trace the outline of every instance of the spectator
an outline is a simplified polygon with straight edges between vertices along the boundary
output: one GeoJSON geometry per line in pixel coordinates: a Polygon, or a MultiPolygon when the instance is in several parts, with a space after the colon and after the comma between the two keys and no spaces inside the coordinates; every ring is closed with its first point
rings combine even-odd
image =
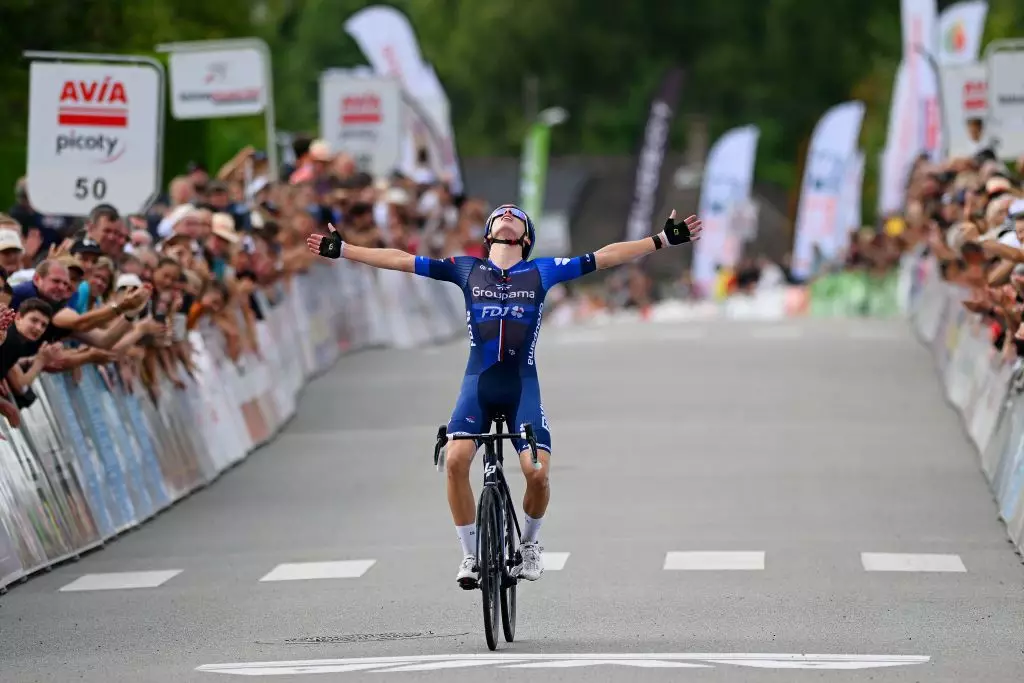
{"type": "Polygon", "coordinates": [[[127,241],[120,215],[116,208],[108,204],[100,204],[91,211],[86,223],[86,235],[93,243],[97,244],[101,253],[111,257],[116,257],[121,254],[127,241]]]}
{"type": "Polygon", "coordinates": [[[11,273],[21,269],[24,252],[24,248],[19,230],[11,227],[6,227],[11,223],[5,223],[0,219],[0,256],[0,265],[6,272],[11,273]]]}
{"type": "Polygon", "coordinates": [[[62,346],[57,343],[49,343],[37,344],[44,334],[50,323],[53,313],[52,307],[42,299],[32,298],[24,301],[18,309],[13,326],[8,332],[7,337],[0,348],[0,378],[7,380],[16,393],[24,393],[24,390],[44,368],[54,363],[62,354],[62,346]],[[21,369],[19,361],[27,357],[34,357],[34,360],[26,370],[21,369]]]}
{"type": "Polygon", "coordinates": [[[17,182],[15,186],[15,203],[9,211],[10,217],[19,223],[22,229],[22,234],[26,241],[33,244],[38,243],[38,248],[35,253],[41,252],[46,253],[50,247],[58,244],[70,234],[73,222],[70,218],[58,216],[49,216],[41,214],[32,206],[29,196],[26,178],[22,177],[17,182]]]}
{"type": "MultiPolygon", "coordinates": [[[[198,163],[170,182],[165,195],[145,213],[122,217],[112,205],[96,205],[84,222],[84,229],[72,235],[72,222],[40,216],[31,205],[24,181],[19,182],[13,218],[0,215],[0,305],[10,303],[11,310],[0,309],[0,329],[18,306],[37,301],[50,308],[45,326],[34,339],[16,332],[18,323],[9,323],[25,352],[18,370],[28,372],[39,355],[42,372],[63,372],[86,363],[111,364],[103,370],[117,370],[127,384],[139,378],[157,401],[165,379],[181,389],[193,368],[192,349],[186,336],[189,329],[222,336],[229,359],[240,360],[245,354],[260,354],[255,327],[278,302],[293,276],[309,269],[316,258],[305,249],[305,236],[332,223],[354,244],[397,247],[411,252],[441,256],[480,251],[487,206],[479,200],[458,201],[428,169],[424,156],[412,179],[398,172],[378,180],[358,170],[350,154],[333,154],[324,140],[296,138],[296,168],[282,176],[293,182],[270,182],[267,155],[250,147],[241,150],[211,177],[198,163]]],[[[38,325],[39,310],[27,315],[38,325]]]]}
{"type": "Polygon", "coordinates": [[[71,277],[66,266],[60,260],[50,259],[42,263],[36,270],[31,281],[13,287],[12,307],[17,309],[23,301],[32,298],[41,298],[53,307],[54,313],[43,341],[57,341],[73,337],[94,347],[109,348],[131,328],[131,321],[124,317],[123,312],[143,304],[150,294],[144,290],[122,299],[115,299],[110,304],[80,315],[73,306],[71,277]],[[102,332],[99,328],[119,318],[121,320],[102,332]]]}

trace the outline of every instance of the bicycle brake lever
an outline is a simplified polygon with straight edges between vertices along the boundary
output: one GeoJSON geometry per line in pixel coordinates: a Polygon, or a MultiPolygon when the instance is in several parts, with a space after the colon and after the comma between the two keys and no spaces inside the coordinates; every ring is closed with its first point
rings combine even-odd
{"type": "Polygon", "coordinates": [[[442,449],[446,444],[448,439],[447,434],[446,425],[442,425],[438,430],[434,453],[434,464],[436,468],[438,466],[439,458],[442,449]]]}

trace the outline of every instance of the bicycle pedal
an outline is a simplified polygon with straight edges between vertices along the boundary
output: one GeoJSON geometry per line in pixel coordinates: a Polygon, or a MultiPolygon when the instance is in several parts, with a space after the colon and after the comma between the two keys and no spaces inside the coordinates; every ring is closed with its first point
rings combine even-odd
{"type": "Polygon", "coordinates": [[[464,590],[474,590],[479,588],[479,583],[477,579],[469,578],[465,578],[458,581],[459,586],[464,590]]]}

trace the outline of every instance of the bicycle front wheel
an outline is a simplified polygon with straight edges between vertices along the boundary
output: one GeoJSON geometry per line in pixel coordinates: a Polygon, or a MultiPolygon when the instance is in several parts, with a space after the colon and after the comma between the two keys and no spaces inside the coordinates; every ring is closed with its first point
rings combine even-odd
{"type": "Polygon", "coordinates": [[[496,650],[500,607],[501,587],[503,576],[503,524],[497,490],[489,485],[482,491],[478,524],[480,584],[482,596],[485,636],[489,650],[496,650]]]}
{"type": "Polygon", "coordinates": [[[503,551],[503,563],[501,601],[501,612],[503,633],[506,642],[513,642],[515,636],[516,622],[516,603],[517,579],[511,575],[511,569],[522,560],[518,555],[516,528],[512,506],[510,502],[505,507],[503,535],[504,542],[503,551]]]}

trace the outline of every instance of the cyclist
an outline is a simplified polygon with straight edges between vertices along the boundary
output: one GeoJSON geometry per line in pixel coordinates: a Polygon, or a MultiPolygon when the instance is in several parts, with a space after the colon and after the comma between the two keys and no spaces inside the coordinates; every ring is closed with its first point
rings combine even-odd
{"type": "MultiPolygon", "coordinates": [[[[465,295],[470,352],[461,391],[447,428],[449,434],[477,434],[489,430],[493,415],[505,415],[509,432],[519,432],[519,425],[528,422],[534,426],[539,465],[535,470],[528,444],[520,439],[513,440],[527,484],[523,503],[525,520],[521,541],[522,563],[511,573],[534,582],[544,573],[538,534],[550,498],[548,472],[551,450],[549,424],[542,405],[535,358],[545,294],[553,285],[637,259],[658,249],[698,240],[703,226],[695,215],[677,223],[674,209],[661,232],[645,239],[610,244],[595,252],[572,258],[541,258],[528,260],[535,241],[535,228],[529,216],[515,205],[502,205],[486,220],[484,235],[487,259],[459,255],[445,260],[413,255],[396,249],[359,247],[343,241],[332,225],[328,236],[313,234],[306,239],[310,252],[332,259],[343,258],[379,268],[408,272],[457,284],[465,295]]],[[[457,576],[458,585],[466,589],[476,588],[479,576],[476,555],[475,501],[469,478],[470,465],[479,445],[467,440],[449,441],[446,454],[447,496],[463,554],[457,576]]]]}

